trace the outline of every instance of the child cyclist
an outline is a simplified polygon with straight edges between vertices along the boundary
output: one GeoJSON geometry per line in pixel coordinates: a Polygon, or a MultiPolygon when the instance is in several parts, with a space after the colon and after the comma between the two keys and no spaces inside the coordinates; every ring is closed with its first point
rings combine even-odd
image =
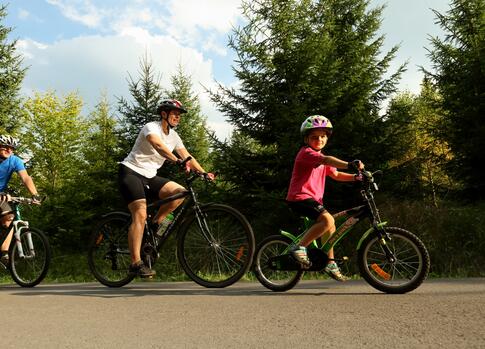
{"type": "MultiPolygon", "coordinates": [[[[307,255],[306,247],[317,238],[324,236],[328,239],[335,231],[335,220],[323,205],[323,198],[326,175],[338,181],[347,182],[362,180],[359,176],[352,174],[338,171],[337,169],[364,169],[363,163],[358,160],[347,162],[331,156],[324,155],[323,150],[333,130],[332,124],[325,116],[315,115],[306,118],[301,127],[301,133],[305,144],[299,151],[295,160],[292,175],[286,200],[292,210],[315,221],[314,225],[305,233],[299,244],[290,247],[290,251],[294,258],[305,268],[311,264],[307,255]]],[[[324,270],[331,277],[339,281],[347,280],[341,273],[339,267],[335,262],[333,248],[328,253],[328,263],[324,270]]]]}

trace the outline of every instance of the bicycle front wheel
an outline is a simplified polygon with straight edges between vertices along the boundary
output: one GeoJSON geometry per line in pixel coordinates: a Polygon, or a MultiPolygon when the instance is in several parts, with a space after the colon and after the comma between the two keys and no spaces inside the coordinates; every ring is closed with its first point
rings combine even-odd
{"type": "Polygon", "coordinates": [[[276,270],[270,266],[270,260],[275,257],[288,253],[288,248],[291,243],[290,240],[282,236],[275,235],[265,238],[258,246],[255,255],[254,272],[257,278],[263,286],[273,291],[279,292],[286,291],[294,287],[300,280],[304,272],[302,270],[292,271],[276,270]]]}
{"type": "Polygon", "coordinates": [[[131,260],[128,244],[128,231],[131,221],[129,216],[121,214],[114,215],[110,215],[102,219],[95,227],[90,237],[88,247],[88,264],[91,271],[95,277],[100,283],[109,287],[120,287],[125,285],[133,280],[134,275],[128,273],[131,260]]]}
{"type": "Polygon", "coordinates": [[[201,215],[195,214],[189,217],[181,229],[177,244],[177,254],[179,262],[186,273],[193,281],[205,287],[212,288],[221,288],[231,285],[243,277],[251,265],[254,252],[254,237],[252,229],[245,217],[238,211],[228,206],[219,204],[213,204],[201,208],[201,215]]]}
{"type": "Polygon", "coordinates": [[[375,234],[368,237],[363,243],[359,250],[358,257],[359,267],[361,275],[371,286],[383,292],[390,293],[404,293],[409,292],[419,287],[426,278],[428,274],[430,266],[430,260],[428,252],[424,244],[417,236],[406,230],[400,228],[390,227],[385,229],[390,236],[390,240],[386,240],[386,245],[393,254],[394,261],[389,261],[383,248],[382,243],[375,234]]]}
{"type": "Polygon", "coordinates": [[[42,231],[32,228],[22,229],[20,233],[20,242],[22,253],[19,248],[18,242],[13,241],[9,249],[10,272],[13,279],[17,284],[23,287],[33,287],[40,283],[45,277],[48,271],[51,258],[51,251],[48,239],[42,231]]]}

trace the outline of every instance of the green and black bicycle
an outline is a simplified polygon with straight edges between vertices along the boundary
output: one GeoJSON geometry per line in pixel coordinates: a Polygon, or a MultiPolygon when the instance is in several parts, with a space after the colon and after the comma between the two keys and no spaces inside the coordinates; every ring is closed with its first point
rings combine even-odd
{"type": "MultiPolygon", "coordinates": [[[[325,267],[328,260],[327,253],[349,235],[356,223],[366,218],[370,221],[371,227],[365,231],[357,244],[357,261],[360,274],[371,286],[383,292],[390,293],[404,293],[412,291],[421,285],[428,275],[430,266],[430,259],[429,254],[423,242],[414,234],[402,228],[388,226],[387,222],[381,220],[374,198],[374,192],[379,189],[373,175],[381,171],[373,173],[366,171],[361,171],[363,179],[361,193],[363,205],[340,212],[334,215],[336,226],[336,231],[323,245],[315,241],[308,247],[308,255],[311,262],[309,269],[303,269],[301,264],[297,262],[289,252],[289,246],[293,243],[298,244],[304,234],[296,235],[281,230],[279,235],[270,236],[261,241],[255,252],[254,271],[257,278],[264,286],[273,291],[285,291],[294,287],[300,280],[305,271],[312,271],[321,272],[325,267]]],[[[305,218],[305,231],[312,225],[311,221],[305,218]]],[[[342,265],[348,258],[341,258],[337,263],[342,265]]]]}

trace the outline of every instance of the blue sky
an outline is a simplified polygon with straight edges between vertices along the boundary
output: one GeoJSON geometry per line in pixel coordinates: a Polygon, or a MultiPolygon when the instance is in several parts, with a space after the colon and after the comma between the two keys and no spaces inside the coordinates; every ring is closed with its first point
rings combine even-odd
{"type": "MultiPolygon", "coordinates": [[[[102,93],[106,92],[114,108],[116,97],[129,97],[126,80],[129,74],[134,77],[138,77],[139,59],[147,52],[154,66],[161,75],[163,85],[168,87],[170,75],[180,63],[192,77],[195,92],[199,95],[203,112],[208,118],[209,125],[222,138],[226,137],[231,129],[209,100],[202,87],[215,87],[215,81],[228,85],[237,85],[232,69],[234,54],[227,46],[227,39],[234,27],[241,23],[240,0],[34,0],[10,0],[7,10],[8,15],[3,24],[14,28],[9,39],[18,39],[18,50],[24,57],[24,64],[29,67],[21,92],[26,95],[53,90],[62,95],[76,90],[85,102],[85,109],[88,113],[99,100],[102,93]]],[[[401,64],[408,61],[408,70],[402,77],[400,89],[418,93],[422,75],[418,66],[431,67],[424,47],[430,47],[428,35],[443,35],[430,8],[443,12],[449,9],[449,0],[371,0],[371,6],[386,4],[382,21],[381,33],[386,35],[384,53],[397,43],[401,47],[390,71],[394,70],[401,64]]]]}

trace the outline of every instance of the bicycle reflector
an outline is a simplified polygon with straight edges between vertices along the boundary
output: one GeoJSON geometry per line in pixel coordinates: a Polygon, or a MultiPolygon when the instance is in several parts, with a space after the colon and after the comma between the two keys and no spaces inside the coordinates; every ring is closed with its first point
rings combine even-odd
{"type": "Polygon", "coordinates": [[[375,263],[374,262],[371,266],[374,271],[380,276],[384,279],[386,280],[390,280],[391,278],[390,274],[389,274],[386,272],[375,263]]]}
{"type": "Polygon", "coordinates": [[[102,234],[100,234],[96,240],[95,245],[98,246],[100,245],[104,238],[104,235],[102,234]]]}
{"type": "Polygon", "coordinates": [[[236,254],[236,256],[235,256],[237,261],[240,261],[242,256],[243,256],[245,248],[243,244],[238,250],[236,254]]]}

